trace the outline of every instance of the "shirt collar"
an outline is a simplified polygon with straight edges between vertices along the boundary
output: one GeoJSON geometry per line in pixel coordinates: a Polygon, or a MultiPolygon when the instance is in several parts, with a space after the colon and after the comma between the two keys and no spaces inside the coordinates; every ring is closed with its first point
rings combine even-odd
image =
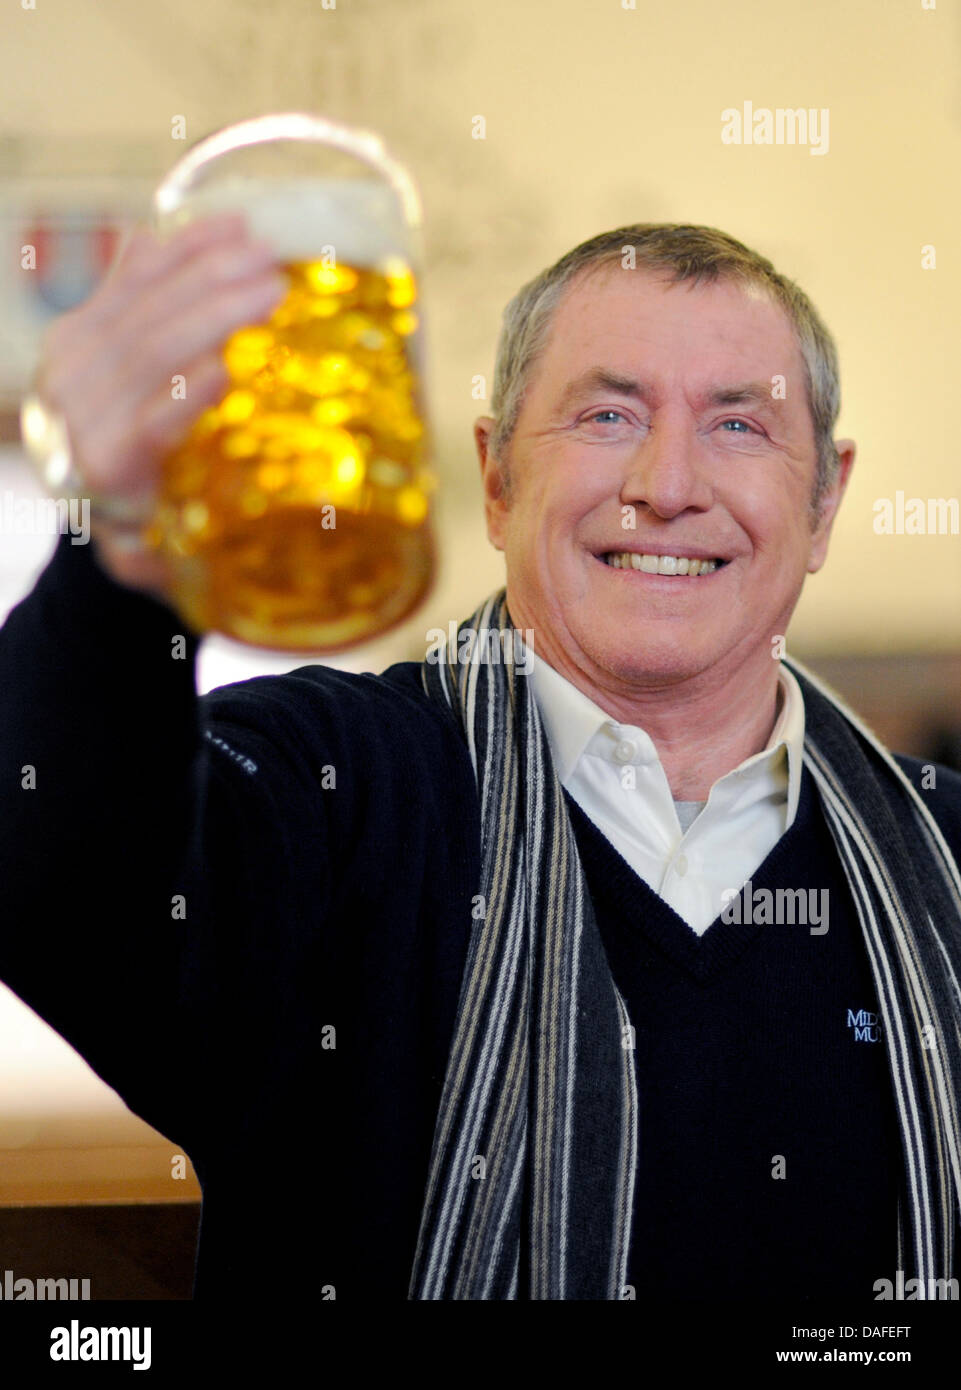
{"type": "MultiPolygon", "coordinates": [[[[603,725],[613,724],[646,747],[656,759],[656,750],[647,733],[639,727],[622,725],[540,657],[529,651],[525,658],[530,661],[528,678],[548,740],[560,782],[566,786],[588,743],[603,725]]],[[[766,764],[774,771],[787,761],[787,827],[793,823],[799,801],[805,724],[803,695],[795,678],[786,665],[778,664],[779,711],[769,739],[764,749],[746,759],[733,772],[740,772],[766,764]]]]}

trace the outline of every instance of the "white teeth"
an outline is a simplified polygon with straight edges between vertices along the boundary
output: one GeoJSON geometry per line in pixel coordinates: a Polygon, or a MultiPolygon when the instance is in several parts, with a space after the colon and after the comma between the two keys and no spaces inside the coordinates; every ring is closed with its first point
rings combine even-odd
{"type": "Polygon", "coordinates": [[[714,572],[718,567],[718,560],[700,560],[694,558],[631,552],[610,552],[605,558],[611,567],[624,569],[631,568],[650,574],[696,577],[700,575],[714,572]]]}

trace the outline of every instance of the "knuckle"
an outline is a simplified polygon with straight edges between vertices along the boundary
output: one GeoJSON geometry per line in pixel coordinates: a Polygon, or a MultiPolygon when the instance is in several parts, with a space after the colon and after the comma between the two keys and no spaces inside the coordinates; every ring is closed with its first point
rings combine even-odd
{"type": "Polygon", "coordinates": [[[155,477],[158,457],[185,436],[196,416],[204,406],[195,393],[188,390],[187,397],[174,399],[168,390],[162,388],[140,403],[132,417],[130,436],[136,439],[135,453],[142,462],[141,476],[155,477]]]}
{"type": "Polygon", "coordinates": [[[165,402],[155,400],[151,403],[145,403],[137,412],[134,423],[134,432],[139,445],[152,453],[167,446],[170,436],[170,422],[164,411],[165,402]]]}
{"type": "Polygon", "coordinates": [[[261,319],[283,299],[287,284],[277,272],[259,279],[238,296],[237,307],[242,322],[245,317],[256,316],[261,319]]]}
{"type": "Polygon", "coordinates": [[[163,247],[156,234],[150,226],[144,223],[138,223],[131,230],[125,253],[126,258],[132,261],[141,261],[154,258],[163,247]]]}
{"type": "Polygon", "coordinates": [[[216,283],[227,282],[238,277],[248,266],[249,258],[242,249],[233,247],[228,249],[215,247],[205,252],[200,260],[203,273],[216,283]]]}
{"type": "Polygon", "coordinates": [[[159,385],[169,372],[171,356],[174,348],[168,326],[153,325],[140,335],[135,348],[138,366],[138,373],[145,380],[155,381],[159,385]]]}
{"type": "Polygon", "coordinates": [[[272,259],[272,253],[269,248],[246,242],[225,248],[213,248],[205,258],[205,266],[209,267],[213,278],[220,281],[228,281],[265,273],[272,259]]]}
{"type": "Polygon", "coordinates": [[[134,284],[153,275],[164,254],[164,247],[150,227],[139,224],[130,234],[129,238],[107,275],[100,285],[110,284],[115,288],[118,282],[123,285],[129,282],[134,284]]]}

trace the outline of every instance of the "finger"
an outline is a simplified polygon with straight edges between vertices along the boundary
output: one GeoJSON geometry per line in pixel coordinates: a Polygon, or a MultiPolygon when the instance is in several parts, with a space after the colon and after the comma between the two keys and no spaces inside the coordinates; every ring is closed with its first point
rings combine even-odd
{"type": "Polygon", "coordinates": [[[172,270],[210,247],[242,243],[250,239],[244,214],[239,211],[217,214],[194,221],[163,237],[150,227],[140,223],[133,231],[87,303],[93,316],[99,319],[108,318],[120,311],[132,293],[168,275],[172,270]]]}
{"type": "Polygon", "coordinates": [[[180,399],[173,399],[167,390],[159,392],[145,402],[138,413],[136,424],[136,438],[124,449],[121,444],[116,453],[116,479],[118,492],[125,491],[130,497],[142,490],[154,493],[159,483],[163,458],[186,439],[192,425],[204,410],[219,403],[230,387],[230,377],[219,350],[196,359],[185,371],[186,395],[180,399]]]}
{"type": "Polygon", "coordinates": [[[243,326],[263,322],[287,291],[287,281],[275,272],[225,291],[195,308],[193,312],[164,325],[149,339],[128,349],[125,368],[119,354],[103,360],[97,375],[91,377],[81,406],[79,397],[69,422],[77,454],[86,461],[86,475],[110,487],[110,454],[132,433],[137,415],[144,403],[164,391],[169,398],[172,376],[185,373],[185,366],[214,350],[220,351],[232,331],[243,326]]]}
{"type": "Polygon", "coordinates": [[[247,221],[243,212],[239,210],[196,219],[179,227],[161,232],[150,224],[138,223],[120,244],[104,282],[126,277],[132,282],[145,283],[168,267],[189,258],[206,247],[217,242],[239,241],[247,236],[247,221]]]}
{"type": "MultiPolygon", "coordinates": [[[[34,379],[42,393],[53,403],[61,403],[63,386],[96,373],[100,363],[96,352],[91,352],[91,338],[94,333],[109,337],[108,325],[117,320],[122,324],[129,315],[130,307],[149,286],[170,277],[181,266],[205,251],[227,256],[232,266],[241,247],[254,249],[252,265],[266,264],[272,259],[266,243],[252,241],[245,232],[243,213],[229,213],[197,221],[180,230],[171,241],[162,244],[150,228],[139,225],[107,276],[88,299],[58,317],[45,329],[34,379]]],[[[216,258],[210,276],[217,281],[216,258]]]]}
{"type": "Polygon", "coordinates": [[[209,300],[212,309],[223,287],[239,289],[271,273],[277,274],[274,252],[267,243],[258,242],[216,246],[195,256],[124,306],[124,311],[118,321],[116,334],[112,335],[116,351],[126,360],[128,351],[164,330],[172,330],[190,313],[202,318],[209,300]]]}
{"type": "MultiPolygon", "coordinates": [[[[207,316],[208,342],[193,340],[175,353],[181,363],[199,355],[214,343],[223,341],[230,330],[229,307],[215,291],[222,285],[244,293],[266,277],[273,266],[273,252],[266,243],[220,245],[183,265],[178,271],[158,282],[156,288],[125,302],[116,322],[92,324],[87,317],[80,331],[45,343],[46,358],[40,390],[62,410],[68,398],[72,403],[72,424],[81,431],[91,416],[109,406],[108,391],[112,400],[126,392],[135,405],[156,388],[154,345],[162,352],[165,341],[179,336],[181,322],[189,309],[197,322],[207,316]],[[97,351],[91,351],[91,333],[97,333],[97,351]],[[225,306],[229,318],[217,318],[225,306]]],[[[170,361],[167,353],[158,368],[166,372],[170,361]]]]}

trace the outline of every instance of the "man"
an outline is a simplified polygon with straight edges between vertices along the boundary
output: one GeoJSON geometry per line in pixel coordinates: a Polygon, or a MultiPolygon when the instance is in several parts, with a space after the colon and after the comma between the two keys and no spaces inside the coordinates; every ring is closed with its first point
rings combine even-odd
{"type": "MultiPolygon", "coordinates": [[[[197,1295],[366,1299],[865,1298],[900,1269],[924,1283],[953,1278],[958,1172],[961,780],[943,768],[923,793],[805,672],[781,664],[785,635],[806,574],[821,568],[855,448],[831,437],[838,410],[836,352],[809,301],[757,254],[712,228],[637,225],[586,241],[521,291],[504,314],[492,411],[476,425],[489,537],[506,554],[507,592],[490,596],[451,642],[373,678],[313,667],[220,689],[196,701],[191,633],[185,661],[170,658],[184,625],[166,605],[163,569],[102,520],[91,552],[65,544],[2,631],[5,812],[3,978],[73,1043],[134,1109],[190,1153],[204,1189],[197,1295]]],[[[67,422],[77,475],[114,515],[150,494],[160,456],[226,385],[217,350],[226,333],[277,302],[268,249],[249,246],[235,218],[189,227],[165,248],[139,236],[103,287],[49,338],[38,386],[67,422]],[[178,370],[192,382],[190,418],[166,387],[178,370]]]]}

